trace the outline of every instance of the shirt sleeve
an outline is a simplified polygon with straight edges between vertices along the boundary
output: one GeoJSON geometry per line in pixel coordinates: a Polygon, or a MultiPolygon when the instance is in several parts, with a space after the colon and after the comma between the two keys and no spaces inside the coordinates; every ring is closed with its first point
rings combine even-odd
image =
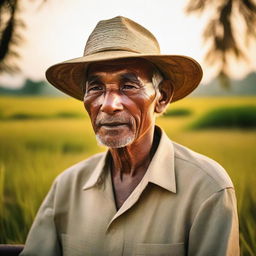
{"type": "Polygon", "coordinates": [[[210,255],[219,256],[235,256],[240,255],[239,242],[239,236],[238,221],[236,201],[235,193],[233,188],[227,188],[215,193],[202,203],[195,217],[190,231],[188,253],[189,256],[201,256],[210,255]]]}
{"type": "Polygon", "coordinates": [[[55,191],[56,184],[53,184],[52,188],[51,188],[43,202],[38,212],[36,217],[30,230],[23,250],[20,255],[23,256],[53,256],[57,256],[61,255],[60,245],[58,238],[54,221],[54,214],[53,205],[54,201],[55,191]]]}

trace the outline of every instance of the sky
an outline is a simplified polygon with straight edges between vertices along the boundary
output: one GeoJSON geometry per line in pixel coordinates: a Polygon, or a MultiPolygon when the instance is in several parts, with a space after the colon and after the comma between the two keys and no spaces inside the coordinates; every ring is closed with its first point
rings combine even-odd
{"type": "MultiPolygon", "coordinates": [[[[70,59],[82,56],[84,47],[87,39],[99,20],[112,18],[119,15],[127,17],[134,20],[148,29],[155,35],[159,42],[161,49],[161,53],[186,55],[196,59],[202,65],[204,72],[203,82],[209,82],[216,74],[215,68],[207,65],[204,61],[204,57],[206,49],[202,39],[202,33],[209,15],[206,14],[202,16],[192,15],[187,16],[184,11],[187,1],[183,0],[176,1],[174,0],[132,0],[126,1],[110,0],[106,1],[102,0],[47,0],[43,5],[41,1],[29,1],[21,0],[22,4],[20,14],[27,27],[21,31],[24,39],[23,43],[19,47],[18,51],[21,56],[17,62],[21,69],[21,74],[9,75],[5,74],[0,76],[0,84],[10,87],[20,87],[26,77],[35,80],[41,80],[45,79],[45,71],[50,65],[70,59]]],[[[233,67],[231,73],[236,78],[241,78],[249,72],[256,69],[256,42],[252,49],[251,59],[253,60],[251,64],[236,63],[233,67]]]]}

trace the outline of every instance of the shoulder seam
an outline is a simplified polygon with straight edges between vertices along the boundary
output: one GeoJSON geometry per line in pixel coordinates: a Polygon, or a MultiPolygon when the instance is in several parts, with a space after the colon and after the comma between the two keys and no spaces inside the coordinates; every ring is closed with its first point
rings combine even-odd
{"type": "Polygon", "coordinates": [[[229,188],[233,188],[233,186],[229,186],[221,187],[220,184],[218,184],[216,180],[206,172],[205,172],[203,168],[197,164],[191,161],[189,161],[186,159],[180,157],[176,155],[175,154],[175,158],[182,160],[191,164],[195,166],[199,169],[206,175],[207,175],[208,178],[209,176],[209,181],[213,184],[218,185],[216,186],[220,187],[220,190],[216,191],[217,192],[223,190],[221,189],[229,188]]]}
{"type": "Polygon", "coordinates": [[[198,209],[196,213],[193,218],[192,222],[190,223],[194,223],[194,221],[196,217],[197,216],[200,209],[202,205],[212,197],[218,193],[222,192],[222,191],[231,189],[231,190],[235,191],[233,187],[227,187],[223,188],[219,190],[212,193],[203,200],[202,201],[200,204],[198,209]]]}

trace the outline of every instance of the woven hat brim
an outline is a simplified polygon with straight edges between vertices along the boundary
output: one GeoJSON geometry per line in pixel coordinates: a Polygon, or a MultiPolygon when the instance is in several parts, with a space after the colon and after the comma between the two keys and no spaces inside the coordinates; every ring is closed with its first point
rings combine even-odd
{"type": "Polygon", "coordinates": [[[193,91],[197,87],[201,80],[203,74],[202,69],[198,62],[189,57],[180,55],[148,55],[125,51],[106,51],[70,60],[51,66],[46,72],[46,77],[49,82],[58,89],[67,94],[79,100],[83,101],[84,94],[82,88],[86,78],[86,69],[90,63],[109,60],[114,60],[126,58],[143,58],[151,62],[159,69],[166,79],[170,79],[174,87],[174,94],[172,102],[182,99],[193,91]]]}

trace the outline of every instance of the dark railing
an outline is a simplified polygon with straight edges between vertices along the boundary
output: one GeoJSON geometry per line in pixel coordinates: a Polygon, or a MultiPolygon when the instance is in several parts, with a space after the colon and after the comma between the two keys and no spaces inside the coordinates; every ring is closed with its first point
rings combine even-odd
{"type": "Polygon", "coordinates": [[[20,245],[4,244],[0,244],[0,255],[3,256],[18,256],[21,251],[23,250],[24,246],[25,245],[20,245]]]}

